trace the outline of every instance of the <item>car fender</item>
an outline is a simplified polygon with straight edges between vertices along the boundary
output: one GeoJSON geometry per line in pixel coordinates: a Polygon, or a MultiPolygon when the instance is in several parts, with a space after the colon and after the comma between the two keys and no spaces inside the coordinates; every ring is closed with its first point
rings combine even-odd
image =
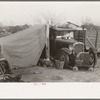
{"type": "Polygon", "coordinates": [[[58,50],[58,52],[63,51],[67,54],[69,55],[73,52],[67,48],[60,48],[62,49],[58,50]]]}

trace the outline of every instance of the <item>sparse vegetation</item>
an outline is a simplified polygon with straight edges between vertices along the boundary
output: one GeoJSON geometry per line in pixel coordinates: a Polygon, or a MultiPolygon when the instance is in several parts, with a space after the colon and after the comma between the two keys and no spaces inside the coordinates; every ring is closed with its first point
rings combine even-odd
{"type": "Polygon", "coordinates": [[[8,32],[12,33],[12,34],[25,29],[31,27],[29,25],[25,24],[26,25],[22,25],[10,26],[5,27],[5,28],[7,31],[8,32]]]}
{"type": "Polygon", "coordinates": [[[82,20],[82,26],[86,28],[88,30],[95,30],[100,29],[100,25],[95,25],[90,18],[86,18],[82,20]]]}
{"type": "Polygon", "coordinates": [[[1,23],[0,26],[0,37],[3,37],[8,35],[13,34],[19,31],[21,31],[30,27],[31,26],[26,24],[24,25],[9,26],[3,26],[1,23]]]}

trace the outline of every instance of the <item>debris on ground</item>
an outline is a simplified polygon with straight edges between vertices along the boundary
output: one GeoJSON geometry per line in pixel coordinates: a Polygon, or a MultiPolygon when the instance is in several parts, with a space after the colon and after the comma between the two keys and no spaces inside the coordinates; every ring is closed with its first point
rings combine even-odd
{"type": "Polygon", "coordinates": [[[54,65],[54,64],[51,60],[45,59],[40,59],[39,62],[38,66],[39,65],[45,67],[53,67],[54,65]]]}
{"type": "Polygon", "coordinates": [[[0,82],[25,82],[21,80],[22,76],[23,75],[18,75],[13,77],[8,75],[6,77],[8,78],[2,79],[1,78],[0,82]]]}

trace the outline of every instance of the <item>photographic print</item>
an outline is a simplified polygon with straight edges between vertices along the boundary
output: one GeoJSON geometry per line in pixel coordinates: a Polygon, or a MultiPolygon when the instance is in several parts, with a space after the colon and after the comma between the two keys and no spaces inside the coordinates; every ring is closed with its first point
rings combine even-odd
{"type": "Polygon", "coordinates": [[[100,10],[100,2],[47,2],[41,1],[43,2],[30,2],[26,1],[22,2],[15,2],[12,1],[8,2],[0,2],[0,58],[0,82],[3,83],[20,82],[18,83],[25,82],[35,82],[33,85],[37,85],[41,84],[36,82],[42,82],[41,85],[46,85],[46,82],[100,82],[100,55],[100,19],[100,15],[98,11],[100,10]]]}

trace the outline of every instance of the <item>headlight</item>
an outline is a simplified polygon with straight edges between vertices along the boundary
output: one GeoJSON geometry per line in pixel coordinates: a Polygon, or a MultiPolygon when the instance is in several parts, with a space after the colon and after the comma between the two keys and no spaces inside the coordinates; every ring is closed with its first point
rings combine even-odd
{"type": "Polygon", "coordinates": [[[73,50],[73,45],[69,45],[69,49],[72,50],[73,50]]]}

